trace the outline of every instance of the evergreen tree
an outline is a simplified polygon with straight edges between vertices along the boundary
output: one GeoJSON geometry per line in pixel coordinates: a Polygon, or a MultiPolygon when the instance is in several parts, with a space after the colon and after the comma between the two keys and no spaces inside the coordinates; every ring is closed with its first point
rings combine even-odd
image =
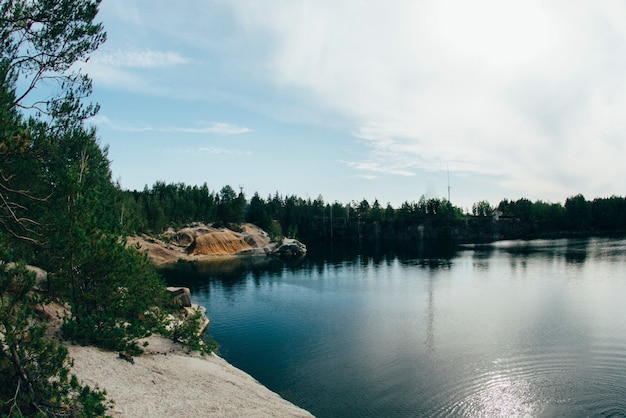
{"type": "Polygon", "coordinates": [[[573,230],[584,230],[590,226],[592,218],[592,207],[591,202],[588,202],[582,194],[578,194],[578,195],[567,198],[565,204],[565,215],[570,228],[573,230]]]}
{"type": "Polygon", "coordinates": [[[260,197],[258,193],[255,193],[251,199],[250,202],[247,213],[246,221],[254,224],[263,229],[267,231],[269,228],[271,221],[267,208],[265,201],[260,197]]]}
{"type": "Polygon", "coordinates": [[[97,113],[97,106],[83,102],[92,90],[88,76],[72,70],[77,62],[85,60],[106,38],[102,25],[94,23],[100,0],[2,0],[0,4],[0,174],[0,250],[0,291],[0,416],[47,415],[101,416],[106,411],[102,393],[80,386],[75,378],[69,377],[67,350],[45,337],[45,324],[34,309],[45,302],[39,295],[52,293],[69,301],[72,307],[72,317],[65,325],[66,333],[75,338],[113,348],[132,347],[134,339],[145,334],[154,327],[148,314],[153,306],[163,306],[163,284],[144,254],[128,248],[120,237],[120,206],[116,205],[118,192],[111,179],[107,150],[98,144],[95,131],[84,126],[85,119],[97,113]],[[14,257],[37,261],[49,271],[49,283],[36,285],[19,261],[18,267],[8,267],[14,257]],[[41,87],[45,94],[32,94],[41,87]]]}
{"type": "MultiPolygon", "coordinates": [[[[0,347],[0,416],[52,416],[65,415],[90,417],[103,415],[109,405],[104,402],[104,392],[81,386],[75,377],[68,372],[72,362],[68,357],[66,348],[45,337],[46,326],[35,309],[43,303],[42,299],[35,290],[35,278],[33,273],[27,271],[22,264],[9,268],[7,263],[0,263],[0,333],[2,340],[0,347]]],[[[6,251],[2,258],[7,259],[6,251]]]]}
{"type": "Polygon", "coordinates": [[[0,38],[2,42],[0,46],[0,61],[4,67],[2,82],[11,84],[15,86],[18,79],[23,81],[8,106],[35,110],[59,119],[69,116],[82,120],[97,113],[97,106],[83,106],[82,100],[91,93],[91,81],[87,75],[71,68],[78,62],[84,61],[107,39],[101,23],[94,23],[101,0],[3,0],[0,4],[0,38]],[[41,84],[55,85],[57,93],[44,99],[32,98],[32,94],[41,84]]]}
{"type": "Polygon", "coordinates": [[[242,192],[238,196],[230,185],[226,185],[220,190],[217,211],[217,215],[218,221],[227,225],[230,224],[239,224],[243,222],[244,218],[245,198],[242,192]]]}

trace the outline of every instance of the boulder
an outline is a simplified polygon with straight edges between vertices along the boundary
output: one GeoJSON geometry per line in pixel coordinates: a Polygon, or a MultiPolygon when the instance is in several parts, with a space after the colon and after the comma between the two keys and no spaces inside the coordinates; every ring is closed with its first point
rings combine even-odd
{"type": "Polygon", "coordinates": [[[167,287],[167,290],[170,294],[173,299],[179,302],[181,306],[186,308],[192,306],[191,302],[190,289],[186,287],[167,287]]]}
{"type": "Polygon", "coordinates": [[[205,225],[197,225],[184,228],[177,232],[173,236],[173,240],[179,245],[184,246],[188,246],[194,241],[196,237],[212,232],[217,230],[205,225]]]}
{"type": "Polygon", "coordinates": [[[202,306],[196,304],[191,304],[193,306],[185,308],[185,314],[187,319],[195,318],[195,315],[199,313],[198,322],[199,327],[198,328],[198,335],[201,335],[209,326],[210,322],[206,314],[206,309],[202,306]]]}
{"type": "Polygon", "coordinates": [[[294,239],[290,239],[284,238],[282,244],[273,251],[273,255],[284,258],[300,258],[305,256],[307,251],[306,246],[302,243],[294,239]]]}
{"type": "Polygon", "coordinates": [[[270,239],[267,234],[251,233],[243,233],[243,238],[245,242],[253,248],[262,248],[270,245],[270,239]]]}

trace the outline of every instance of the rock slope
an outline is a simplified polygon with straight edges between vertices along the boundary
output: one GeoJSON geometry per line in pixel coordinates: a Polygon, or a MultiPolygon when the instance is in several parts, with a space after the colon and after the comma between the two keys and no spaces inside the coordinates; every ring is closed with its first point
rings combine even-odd
{"type": "Polygon", "coordinates": [[[137,245],[142,250],[146,251],[155,264],[159,265],[175,262],[179,260],[190,261],[198,261],[227,256],[259,256],[274,255],[284,257],[300,257],[306,254],[306,246],[296,240],[284,238],[280,243],[271,242],[266,232],[252,224],[243,224],[241,233],[225,228],[215,228],[210,225],[196,224],[177,231],[170,230],[160,239],[145,235],[130,237],[128,241],[129,245],[137,245]]]}
{"type": "Polygon", "coordinates": [[[162,337],[152,336],[143,356],[135,357],[133,365],[119,357],[117,353],[103,351],[93,347],[68,346],[69,352],[74,361],[72,370],[83,383],[106,390],[108,398],[114,400],[114,406],[108,413],[114,417],[279,417],[313,417],[310,413],[288,402],[259,383],[249,375],[231,365],[216,355],[187,354],[180,346],[162,337]]]}

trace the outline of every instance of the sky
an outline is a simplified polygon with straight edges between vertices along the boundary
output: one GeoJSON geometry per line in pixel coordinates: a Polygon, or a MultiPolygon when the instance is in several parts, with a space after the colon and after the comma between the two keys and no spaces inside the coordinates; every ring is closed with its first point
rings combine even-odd
{"type": "Polygon", "coordinates": [[[223,0],[102,0],[98,20],[103,22],[109,38],[83,67],[95,83],[92,97],[102,108],[93,121],[102,145],[108,145],[114,179],[127,189],[142,189],[159,181],[208,186],[216,192],[227,184],[251,197],[257,191],[263,198],[276,193],[314,199],[321,195],[326,202],[379,201],[381,205],[418,201],[421,196],[450,199],[455,206],[470,210],[473,202],[525,199],[564,203],[566,197],[581,193],[588,199],[624,194],[626,143],[626,3],[618,0],[588,1],[569,0],[517,1],[493,0],[223,0]]]}

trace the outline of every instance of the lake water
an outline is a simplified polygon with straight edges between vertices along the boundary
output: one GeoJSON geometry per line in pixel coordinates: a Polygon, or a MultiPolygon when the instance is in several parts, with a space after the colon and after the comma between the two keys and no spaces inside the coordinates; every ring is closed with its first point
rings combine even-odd
{"type": "Polygon", "coordinates": [[[413,244],[398,248],[313,249],[302,262],[286,265],[279,262],[251,265],[234,260],[214,264],[180,265],[164,272],[169,284],[190,286],[194,302],[204,305],[211,320],[210,332],[221,346],[220,355],[287,399],[320,417],[503,416],[626,416],[626,239],[597,238],[566,240],[504,241],[488,245],[455,248],[434,248],[413,244]]]}

